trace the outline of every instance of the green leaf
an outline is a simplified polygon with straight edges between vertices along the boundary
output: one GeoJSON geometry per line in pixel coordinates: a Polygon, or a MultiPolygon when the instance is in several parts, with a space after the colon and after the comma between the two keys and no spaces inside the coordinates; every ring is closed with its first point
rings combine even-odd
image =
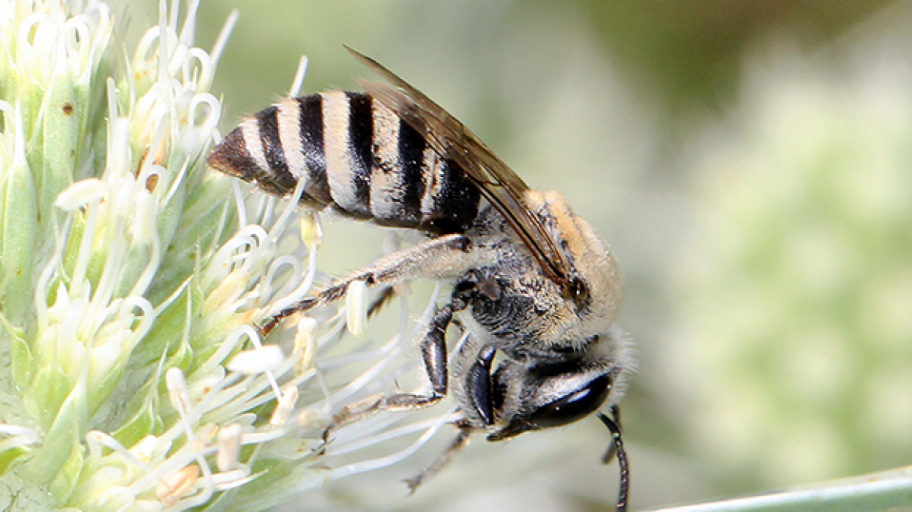
{"type": "Polygon", "coordinates": [[[72,459],[74,452],[82,449],[80,444],[86,428],[88,408],[84,386],[77,385],[67,396],[51,426],[44,437],[44,444],[33,452],[33,455],[25,465],[25,469],[23,473],[38,485],[45,485],[55,481],[63,482],[71,478],[78,478],[79,468],[75,467],[72,459]],[[58,475],[59,472],[68,473],[65,475],[58,475]]]}
{"type": "Polygon", "coordinates": [[[36,193],[31,172],[23,160],[12,164],[4,173],[0,186],[0,308],[13,325],[22,325],[27,311],[31,308],[33,295],[32,284],[33,267],[36,259],[35,251],[38,219],[36,193]]]}
{"type": "Polygon", "coordinates": [[[28,410],[40,420],[43,425],[49,425],[58,414],[58,411],[67,398],[73,387],[70,379],[59,365],[52,362],[39,363],[39,368],[28,390],[22,397],[28,410]]]}

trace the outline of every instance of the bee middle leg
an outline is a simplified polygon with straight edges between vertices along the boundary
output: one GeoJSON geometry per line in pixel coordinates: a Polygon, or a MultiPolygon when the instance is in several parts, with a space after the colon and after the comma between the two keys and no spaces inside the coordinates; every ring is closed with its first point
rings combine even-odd
{"type": "Polygon", "coordinates": [[[305,298],[273,315],[269,320],[259,327],[260,334],[266,336],[286,317],[318,307],[342,298],[352,282],[363,281],[369,286],[391,286],[418,276],[432,278],[444,278],[456,276],[465,271],[472,263],[466,258],[472,242],[463,234],[451,234],[431,239],[380,258],[371,266],[350,275],[314,296],[305,298]]]}
{"type": "Polygon", "coordinates": [[[411,411],[425,408],[437,403],[447,394],[448,373],[447,364],[447,351],[445,335],[448,326],[451,321],[454,309],[451,304],[441,308],[435,313],[428,330],[421,342],[421,352],[424,365],[432,389],[428,394],[412,393],[400,393],[389,395],[373,396],[347,406],[334,416],[332,424],[324,433],[324,439],[328,438],[331,430],[383,411],[411,411]]]}

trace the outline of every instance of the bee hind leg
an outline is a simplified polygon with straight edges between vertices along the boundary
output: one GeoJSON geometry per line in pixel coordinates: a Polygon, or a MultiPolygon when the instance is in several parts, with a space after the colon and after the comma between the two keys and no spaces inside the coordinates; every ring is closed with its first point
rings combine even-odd
{"type": "Polygon", "coordinates": [[[349,285],[356,281],[363,281],[369,286],[392,286],[416,277],[439,279],[455,277],[465,272],[473,262],[465,256],[470,252],[471,240],[463,234],[451,234],[428,240],[408,248],[381,257],[371,266],[353,273],[315,296],[307,297],[273,315],[258,329],[261,335],[268,335],[283,319],[299,312],[304,312],[340,299],[345,295],[349,285]]]}
{"type": "Polygon", "coordinates": [[[392,286],[384,286],[379,292],[377,296],[374,300],[368,307],[367,312],[368,318],[372,317],[389,303],[396,294],[395,288],[392,286]]]}

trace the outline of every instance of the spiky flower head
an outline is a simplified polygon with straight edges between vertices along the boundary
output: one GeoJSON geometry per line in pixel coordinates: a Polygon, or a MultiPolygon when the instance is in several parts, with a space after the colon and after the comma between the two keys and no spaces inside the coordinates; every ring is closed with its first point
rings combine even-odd
{"type": "Polygon", "coordinates": [[[303,295],[320,275],[314,265],[320,234],[318,218],[305,214],[300,228],[294,227],[295,206],[260,196],[245,201],[236,182],[205,170],[205,154],[216,139],[221,104],[209,90],[227,29],[210,53],[194,45],[194,27],[198,1],[189,5],[183,19],[162,1],[158,25],[150,27],[132,52],[118,39],[116,15],[101,1],[3,0],[0,4],[0,318],[0,499],[12,509],[123,510],[179,510],[191,507],[260,510],[325,480],[389,465],[407,456],[444,423],[446,415],[401,425],[383,415],[341,430],[328,447],[322,437],[332,405],[387,388],[413,366],[413,359],[400,358],[404,344],[427,323],[431,308],[415,325],[404,302],[397,334],[381,345],[361,340],[358,354],[339,342],[346,333],[346,311],[364,310],[361,304],[300,322],[264,347],[252,325],[284,304],[303,295]],[[364,460],[367,447],[404,441],[376,460],[364,460]]]}

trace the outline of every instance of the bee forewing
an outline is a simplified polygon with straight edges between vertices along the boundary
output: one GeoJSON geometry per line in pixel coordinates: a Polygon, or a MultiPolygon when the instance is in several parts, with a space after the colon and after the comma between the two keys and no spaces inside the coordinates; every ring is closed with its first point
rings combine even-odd
{"type": "Polygon", "coordinates": [[[395,87],[381,83],[359,80],[365,91],[398,115],[407,123],[426,137],[430,144],[442,157],[456,162],[467,174],[469,179],[477,185],[483,196],[501,212],[536,258],[550,279],[563,286],[568,283],[573,269],[559,248],[557,242],[550,236],[538,217],[530,209],[525,196],[530,187],[466,127],[432,100],[392,72],[374,60],[346,46],[348,51],[395,87]]]}

